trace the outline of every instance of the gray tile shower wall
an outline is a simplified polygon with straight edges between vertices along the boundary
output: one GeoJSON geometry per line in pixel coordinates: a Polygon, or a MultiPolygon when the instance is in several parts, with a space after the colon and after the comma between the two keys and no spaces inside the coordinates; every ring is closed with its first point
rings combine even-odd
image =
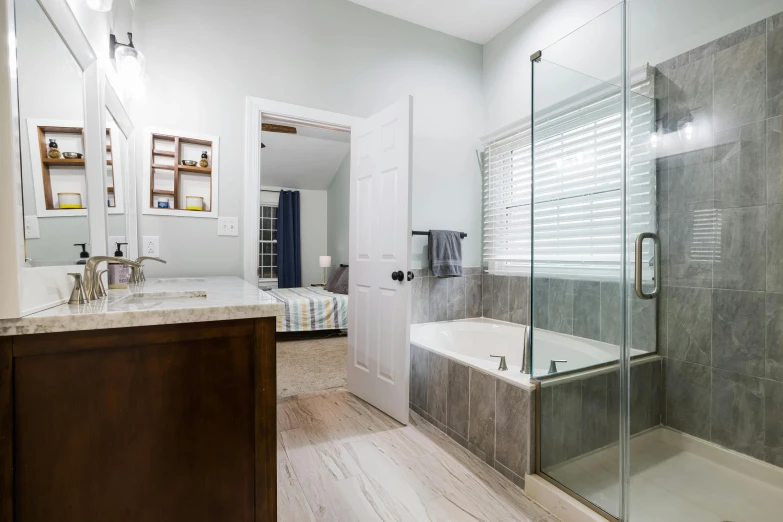
{"type": "MultiPolygon", "coordinates": [[[[534,299],[534,325],[539,328],[618,345],[621,337],[621,288],[618,282],[536,277],[533,285],[534,299]]],[[[483,273],[483,316],[520,324],[529,324],[530,277],[498,275],[483,273]]],[[[634,300],[631,340],[632,347],[649,352],[656,351],[656,307],[654,301],[634,300]]]]}
{"type": "Polygon", "coordinates": [[[410,400],[411,409],[508,478],[520,487],[524,487],[525,474],[532,472],[533,430],[533,392],[513,385],[433,352],[411,345],[411,358],[412,364],[410,400]]]}
{"type": "MultiPolygon", "coordinates": [[[[614,371],[559,382],[543,383],[540,388],[541,400],[541,428],[542,438],[540,445],[542,470],[616,443],[619,439],[619,372],[614,371]]],[[[631,368],[631,435],[636,434],[661,424],[663,404],[662,375],[662,359],[658,356],[634,364],[631,368]]]]}
{"type": "Polygon", "coordinates": [[[658,65],[655,86],[658,127],[675,139],[685,123],[692,120],[696,129],[690,140],[679,138],[690,152],[667,155],[664,148],[657,158],[659,227],[662,242],[664,291],[659,301],[658,350],[665,358],[665,425],[782,467],[783,463],[783,12],[708,43],[658,65]]]}
{"type": "Polygon", "coordinates": [[[482,317],[482,280],[480,267],[464,267],[463,272],[464,276],[455,278],[439,278],[432,276],[430,269],[416,269],[412,270],[415,277],[412,282],[412,323],[416,324],[461,319],[482,317]]]}

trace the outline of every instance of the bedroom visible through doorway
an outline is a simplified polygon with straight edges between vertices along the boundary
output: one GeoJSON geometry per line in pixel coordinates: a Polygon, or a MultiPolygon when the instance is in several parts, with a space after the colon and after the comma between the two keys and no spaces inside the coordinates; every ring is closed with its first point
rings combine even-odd
{"type": "Polygon", "coordinates": [[[277,351],[278,397],[288,397],[346,386],[346,367],[348,312],[348,221],[350,158],[350,128],[278,116],[262,115],[260,133],[261,165],[258,236],[258,285],[286,306],[285,314],[277,319],[278,345],[277,351]]]}

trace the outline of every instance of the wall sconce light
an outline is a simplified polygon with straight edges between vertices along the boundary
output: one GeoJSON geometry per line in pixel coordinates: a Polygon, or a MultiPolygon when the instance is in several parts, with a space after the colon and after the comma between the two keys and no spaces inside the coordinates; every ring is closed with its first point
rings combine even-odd
{"type": "Polygon", "coordinates": [[[145,58],[143,54],[135,48],[132,39],[132,33],[128,32],[129,43],[125,44],[119,43],[114,34],[110,34],[110,58],[115,60],[115,66],[119,75],[126,84],[130,84],[141,83],[144,76],[145,66],[145,58]]]}
{"type": "Polygon", "coordinates": [[[660,133],[660,129],[659,122],[655,121],[652,132],[650,134],[650,146],[654,149],[658,147],[661,138],[660,133]]]}
{"type": "Polygon", "coordinates": [[[85,0],[87,7],[93,10],[100,12],[106,12],[111,11],[113,2],[113,0],[85,0]]]}
{"type": "Polygon", "coordinates": [[[696,129],[694,122],[694,118],[691,112],[686,117],[682,118],[678,123],[679,128],[678,132],[681,138],[685,140],[691,140],[694,136],[696,129]]]}

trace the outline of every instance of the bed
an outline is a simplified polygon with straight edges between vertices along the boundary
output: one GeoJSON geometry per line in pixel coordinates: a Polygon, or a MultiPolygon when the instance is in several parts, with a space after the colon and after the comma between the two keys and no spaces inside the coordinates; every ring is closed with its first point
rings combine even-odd
{"type": "Polygon", "coordinates": [[[264,291],[279,301],[285,304],[285,314],[277,318],[277,332],[295,332],[329,330],[347,330],[347,312],[348,296],[327,291],[322,287],[306,287],[302,288],[271,289],[264,291]]]}

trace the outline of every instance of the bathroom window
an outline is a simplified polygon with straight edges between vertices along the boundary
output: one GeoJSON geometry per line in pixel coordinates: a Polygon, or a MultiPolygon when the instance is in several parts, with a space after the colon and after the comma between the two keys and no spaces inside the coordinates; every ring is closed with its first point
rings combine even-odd
{"type": "MultiPolygon", "coordinates": [[[[621,167],[622,157],[620,89],[610,93],[587,93],[538,117],[536,124],[535,219],[535,266],[537,274],[613,278],[621,272],[621,221],[623,216],[621,167]]],[[[491,273],[529,273],[531,252],[531,132],[529,122],[486,144],[482,160],[484,171],[483,255],[491,273]]],[[[631,97],[629,201],[631,210],[628,224],[630,233],[655,229],[655,165],[649,130],[654,127],[655,107],[651,97],[635,94],[631,97]]],[[[652,79],[635,85],[634,92],[652,92],[652,79]]],[[[652,256],[652,246],[645,244],[645,259],[652,256]]]]}
{"type": "Polygon", "coordinates": [[[260,210],[260,224],[259,273],[259,277],[263,280],[269,281],[277,280],[277,205],[261,205],[260,210]]]}

